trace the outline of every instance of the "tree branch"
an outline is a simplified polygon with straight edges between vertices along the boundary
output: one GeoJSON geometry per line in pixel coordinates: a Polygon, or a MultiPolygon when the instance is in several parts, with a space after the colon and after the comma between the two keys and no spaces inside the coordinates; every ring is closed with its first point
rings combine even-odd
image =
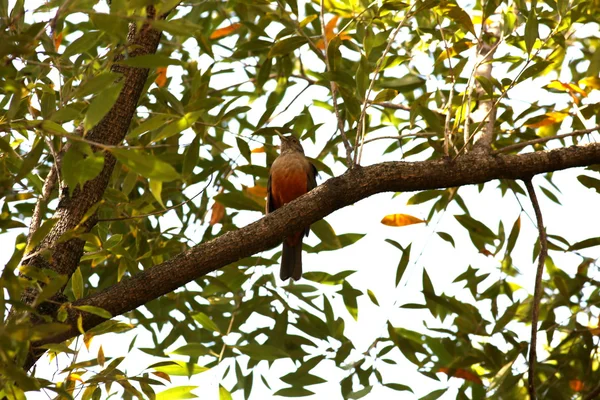
{"type": "MultiPolygon", "coordinates": [[[[517,155],[490,155],[471,152],[453,161],[439,159],[413,163],[403,162],[388,162],[366,167],[355,168],[338,177],[333,178],[278,210],[241,229],[228,232],[210,241],[198,245],[166,261],[93,295],[75,302],[74,306],[89,305],[103,308],[114,316],[123,314],[228,264],[276,246],[286,236],[325,217],[335,211],[377,193],[392,191],[406,192],[459,186],[482,183],[497,179],[528,179],[537,174],[600,163],[600,144],[594,143],[585,145],[517,155]]],[[[72,327],[67,331],[34,344],[34,346],[63,341],[80,334],[77,327],[78,311],[71,309],[67,322],[72,327]]],[[[84,313],[83,326],[87,331],[105,320],[101,317],[84,313]]]]}
{"type": "Polygon", "coordinates": [[[530,179],[525,179],[524,182],[534,210],[536,218],[539,233],[540,249],[536,274],[532,312],[531,338],[530,345],[529,358],[528,389],[530,400],[536,400],[535,379],[535,368],[537,356],[536,351],[539,316],[539,309],[542,293],[542,277],[544,269],[545,260],[547,255],[547,239],[541,211],[534,188],[530,179]]]}

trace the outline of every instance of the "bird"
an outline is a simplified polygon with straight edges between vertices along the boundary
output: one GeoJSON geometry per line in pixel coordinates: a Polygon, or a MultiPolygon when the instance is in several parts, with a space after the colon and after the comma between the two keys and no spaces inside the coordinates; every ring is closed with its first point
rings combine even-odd
{"type": "MultiPolygon", "coordinates": [[[[298,138],[292,135],[285,136],[277,132],[281,140],[280,153],[271,166],[267,187],[266,214],[270,213],[308,192],[316,187],[317,170],[304,154],[304,150],[298,138]]],[[[296,281],[302,277],[302,242],[304,234],[308,235],[310,226],[284,238],[283,243],[280,273],[280,279],[284,281],[291,277],[296,281]]]]}

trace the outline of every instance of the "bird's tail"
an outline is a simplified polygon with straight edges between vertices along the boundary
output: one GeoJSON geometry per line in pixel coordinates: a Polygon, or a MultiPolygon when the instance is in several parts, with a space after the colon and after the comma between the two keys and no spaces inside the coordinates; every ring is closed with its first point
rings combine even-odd
{"type": "Polygon", "coordinates": [[[291,277],[296,281],[300,279],[302,274],[302,241],[295,245],[291,247],[284,239],[283,246],[281,263],[280,274],[280,278],[285,281],[291,277]]]}

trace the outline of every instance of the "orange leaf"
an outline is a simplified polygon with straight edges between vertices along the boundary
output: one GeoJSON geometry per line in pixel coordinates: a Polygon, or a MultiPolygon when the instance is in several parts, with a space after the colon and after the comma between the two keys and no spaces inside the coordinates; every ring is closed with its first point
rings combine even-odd
{"type": "Polygon", "coordinates": [[[585,386],[583,382],[579,380],[570,380],[569,383],[570,388],[574,391],[577,392],[582,392],[585,386]]]}
{"type": "Polygon", "coordinates": [[[459,378],[480,384],[482,384],[482,379],[474,373],[464,369],[459,368],[457,369],[452,369],[444,367],[439,368],[438,372],[446,373],[449,376],[459,378]]]}
{"type": "Polygon", "coordinates": [[[410,215],[404,214],[391,214],[384,217],[381,221],[382,224],[389,226],[395,226],[397,227],[409,225],[421,223],[424,223],[425,221],[410,215]]]}
{"type": "Polygon", "coordinates": [[[55,49],[57,52],[62,42],[63,36],[63,32],[58,33],[54,32],[53,37],[53,41],[55,49]]]}
{"type": "Polygon", "coordinates": [[[93,340],[93,335],[91,334],[86,333],[84,336],[84,343],[88,351],[91,344],[92,338],[93,340]]]}
{"type": "Polygon", "coordinates": [[[546,85],[549,89],[553,89],[561,91],[565,91],[569,93],[573,99],[578,105],[579,99],[575,96],[575,92],[583,96],[581,97],[587,97],[587,93],[577,85],[570,83],[565,83],[555,80],[546,85]]]}
{"type": "Polygon", "coordinates": [[[556,112],[552,111],[545,114],[541,120],[537,120],[537,118],[531,123],[525,124],[525,126],[532,128],[537,128],[550,125],[561,122],[563,120],[569,115],[568,113],[556,112]]]}
{"type": "Polygon", "coordinates": [[[247,192],[252,195],[261,198],[266,198],[267,194],[267,190],[265,187],[261,186],[257,185],[259,186],[250,187],[246,189],[247,192]]]}
{"type": "Polygon", "coordinates": [[[212,210],[211,217],[209,224],[209,225],[213,226],[221,221],[225,214],[225,209],[224,205],[218,202],[215,202],[212,207],[211,210],[212,210]]]}
{"type": "MultiPolygon", "coordinates": [[[[337,34],[333,33],[339,19],[338,14],[329,21],[325,27],[325,36],[327,39],[328,44],[337,34]]],[[[338,36],[339,36],[340,40],[350,40],[351,36],[344,32],[340,32],[338,36]]],[[[319,49],[324,50],[324,43],[322,38],[317,41],[316,45],[319,49]]]]}
{"type": "Polygon", "coordinates": [[[163,87],[166,85],[167,81],[167,68],[169,67],[158,67],[157,70],[158,75],[157,76],[155,80],[155,84],[156,83],[158,87],[163,87]]]}
{"type": "Polygon", "coordinates": [[[210,36],[209,38],[212,39],[217,39],[230,35],[241,27],[241,23],[235,23],[226,27],[215,30],[210,36]]]}
{"type": "Polygon", "coordinates": [[[251,153],[265,153],[265,149],[263,145],[262,147],[259,147],[251,150],[251,153]]]}
{"type": "Polygon", "coordinates": [[[151,373],[159,377],[168,381],[169,382],[171,382],[170,376],[166,373],[158,371],[153,372],[151,373]]]}

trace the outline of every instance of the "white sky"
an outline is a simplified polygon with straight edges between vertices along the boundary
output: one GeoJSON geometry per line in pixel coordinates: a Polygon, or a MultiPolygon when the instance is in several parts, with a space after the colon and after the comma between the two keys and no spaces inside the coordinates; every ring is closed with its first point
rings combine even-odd
{"type": "MultiPolygon", "coordinates": [[[[469,265],[490,276],[479,288],[485,288],[498,278],[502,254],[495,258],[480,255],[465,232],[452,215],[464,213],[454,202],[444,213],[436,215],[430,223],[398,228],[385,227],[379,222],[383,216],[393,213],[405,213],[426,219],[431,204],[407,206],[406,201],[413,194],[407,193],[395,197],[389,193],[373,196],[354,205],[337,211],[326,218],[338,234],[354,232],[368,234],[358,243],[337,251],[303,255],[304,271],[325,271],[332,274],[345,269],[358,270],[347,280],[366,294],[358,298],[359,318],[355,323],[346,310],[339,295],[335,295],[332,303],[336,312],[345,319],[347,336],[352,340],[358,352],[364,352],[377,337],[387,334],[386,322],[388,317],[394,326],[425,332],[424,323],[433,327],[443,325],[430,316],[427,310],[403,310],[398,305],[424,302],[421,292],[422,272],[425,267],[437,291],[468,301],[472,296],[459,284],[450,284],[469,265]],[[386,237],[395,240],[406,246],[412,242],[411,261],[398,288],[394,287],[396,269],[401,253],[384,241],[386,237]],[[456,243],[456,249],[434,233],[439,231],[451,233],[456,243]],[[367,288],[377,295],[380,307],[374,306],[366,295],[367,288]]],[[[538,192],[548,233],[561,235],[572,243],[598,235],[597,228],[600,224],[600,213],[594,212],[599,196],[575,180],[582,170],[575,169],[554,174],[554,181],[563,193],[560,207],[538,192]]],[[[396,366],[377,361],[377,367],[386,382],[402,383],[412,387],[415,393],[399,392],[376,386],[365,399],[395,398],[417,399],[436,389],[452,387],[441,399],[453,399],[462,380],[439,374],[440,382],[419,375],[416,367],[394,349],[385,357],[399,361],[396,366]]],[[[520,211],[520,206],[511,193],[500,199],[496,181],[491,181],[480,194],[475,186],[461,187],[458,192],[466,202],[472,216],[496,231],[501,219],[507,235],[520,211]]],[[[526,215],[521,216],[521,234],[513,254],[514,264],[524,273],[514,281],[525,288],[516,294],[522,298],[533,291],[535,264],[532,260],[532,247],[537,238],[537,229],[526,215]]],[[[107,357],[117,357],[125,354],[132,338],[137,334],[136,347],[152,347],[151,337],[146,331],[139,329],[118,335],[110,334],[94,339],[89,352],[83,348],[78,357],[79,361],[94,358],[101,344],[107,357]]],[[[218,399],[219,382],[229,389],[236,383],[231,379],[220,380],[229,362],[225,361],[218,367],[191,378],[176,378],[173,382],[179,385],[198,385],[196,392],[203,399],[218,399]]],[[[277,361],[269,371],[263,361],[255,370],[265,377],[273,391],[265,388],[256,372],[251,399],[263,399],[287,385],[276,379],[294,370],[290,361],[277,361]]],[[[312,373],[328,379],[328,383],[307,388],[316,392],[314,399],[341,399],[339,381],[346,373],[331,367],[332,363],[318,366],[312,373]]],[[[556,76],[548,76],[541,82],[519,84],[510,94],[514,108],[526,108],[529,102],[543,99],[546,92],[540,88],[556,76]]],[[[335,128],[335,116],[319,108],[311,107],[312,115],[316,123],[325,122],[318,132],[319,140],[316,146],[304,142],[306,154],[314,157],[335,128]]],[[[290,109],[272,122],[273,126],[281,125],[298,113],[315,98],[325,98],[329,94],[323,87],[307,89],[290,109]]],[[[377,141],[367,145],[363,155],[363,166],[389,160],[399,160],[400,154],[380,156],[390,141],[377,141]]],[[[131,376],[139,373],[150,364],[159,361],[135,349],[120,366],[131,376]]],[[[2,236],[0,243],[0,265],[4,265],[12,253],[15,236],[23,230],[13,230],[2,236]]],[[[577,256],[552,252],[550,256],[559,267],[572,274],[580,261],[577,256]]],[[[56,370],[56,364],[44,358],[37,365],[38,376],[51,379],[56,370]]],[[[259,212],[242,212],[234,221],[241,227],[261,217],[259,212]]],[[[167,214],[160,222],[162,230],[178,224],[176,219],[167,214]]],[[[256,119],[261,115],[266,99],[259,99],[252,104],[256,119]]],[[[300,84],[291,88],[282,104],[287,104],[304,85],[300,84]]],[[[206,55],[198,56],[199,67],[204,71],[212,61],[206,55]]],[[[427,60],[413,60],[421,73],[428,74],[427,60]]],[[[523,340],[529,340],[529,329],[522,326],[516,329],[523,340]]],[[[581,252],[591,257],[600,258],[599,248],[592,248],[581,252]]],[[[525,210],[533,218],[529,199],[520,197],[525,210]]],[[[318,63],[313,54],[302,54],[304,63],[318,63]]],[[[28,399],[45,399],[48,395],[41,393],[28,393],[28,399]]],[[[253,163],[264,165],[264,155],[254,154],[253,163]]],[[[279,269],[260,267],[253,273],[271,273],[279,269]]],[[[344,173],[344,167],[338,163],[333,168],[335,175],[344,173]]],[[[240,76],[221,77],[224,86],[240,76]]],[[[550,188],[539,175],[533,182],[550,188]]],[[[26,9],[34,9],[37,1],[26,1],[26,9]]],[[[311,234],[306,243],[313,245],[319,241],[311,234]]],[[[177,68],[169,67],[169,76],[178,76],[177,68]]],[[[438,83],[430,79],[427,89],[432,90],[438,83]]],[[[174,81],[173,94],[178,95],[181,90],[174,81]]],[[[500,301],[500,315],[509,303],[500,301]]],[[[198,187],[191,187],[187,193],[197,193],[198,187]]],[[[483,316],[490,316],[489,310],[481,309],[483,316]]],[[[251,184],[250,178],[236,183],[251,184]]],[[[406,161],[416,161],[424,156],[418,156],[406,161]]],[[[372,136],[387,135],[383,130],[372,136]]],[[[239,391],[233,398],[244,398],[239,391]]],[[[569,119],[563,125],[567,133],[569,119]]],[[[557,104],[557,109],[563,108],[566,104],[557,104]]],[[[177,342],[173,350],[184,343],[177,342]]],[[[189,49],[195,55],[198,49],[189,49]]],[[[210,85],[220,85],[217,80],[210,85]]],[[[502,344],[494,338],[494,344],[502,344]]],[[[119,385],[113,385],[113,393],[119,385]]],[[[589,321],[578,321],[585,325],[589,321]]]]}

